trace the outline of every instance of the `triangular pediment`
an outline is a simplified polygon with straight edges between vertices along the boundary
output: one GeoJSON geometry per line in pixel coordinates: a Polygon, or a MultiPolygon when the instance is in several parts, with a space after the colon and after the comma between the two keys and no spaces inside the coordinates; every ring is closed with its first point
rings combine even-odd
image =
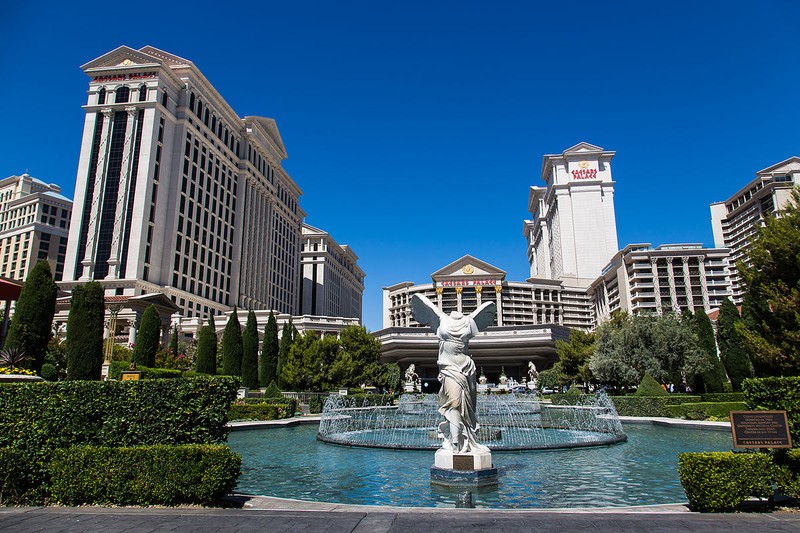
{"type": "Polygon", "coordinates": [[[569,154],[581,153],[592,152],[602,152],[605,150],[601,147],[584,142],[581,142],[563,151],[564,155],[569,154]]]}
{"type": "Polygon", "coordinates": [[[139,52],[146,54],[159,60],[166,64],[173,66],[182,65],[193,65],[192,62],[184,58],[159,49],[149,45],[140,49],[139,52]]]}
{"type": "Polygon", "coordinates": [[[783,161],[757,172],[757,175],[768,174],[779,174],[783,172],[791,172],[800,170],[800,157],[794,156],[783,161]]]}
{"type": "Polygon", "coordinates": [[[81,70],[88,71],[99,69],[107,70],[119,67],[123,68],[126,67],[141,66],[156,67],[162,64],[160,60],[153,56],[131,48],[126,46],[121,46],[81,66],[81,70]]]}
{"type": "Polygon", "coordinates": [[[474,279],[478,278],[496,280],[505,280],[506,272],[488,263],[469,255],[465,255],[459,259],[449,264],[432,274],[432,279],[436,282],[448,279],[474,279]]]}
{"type": "Polygon", "coordinates": [[[255,116],[249,116],[244,119],[257,123],[276,148],[282,159],[286,159],[287,153],[275,120],[271,118],[255,116]]]}

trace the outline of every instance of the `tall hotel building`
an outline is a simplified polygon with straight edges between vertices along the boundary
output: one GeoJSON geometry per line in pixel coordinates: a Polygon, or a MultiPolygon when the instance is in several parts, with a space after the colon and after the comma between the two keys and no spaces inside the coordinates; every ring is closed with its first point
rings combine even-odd
{"type": "Polygon", "coordinates": [[[741,304],[744,294],[743,282],[735,266],[740,261],[746,264],[748,260],[747,253],[758,228],[763,224],[765,215],[780,215],[780,211],[790,199],[793,188],[800,184],[800,157],[795,156],[755,173],[757,177],[725,201],[711,204],[711,220],[715,246],[730,249],[732,300],[737,304],[741,304]]]}
{"type": "Polygon", "coordinates": [[[90,79],[85,121],[62,288],[68,289],[92,279],[102,282],[108,295],[134,296],[151,293],[164,293],[180,308],[184,317],[206,317],[210,313],[222,313],[234,306],[295,314],[299,308],[301,226],[305,214],[297,203],[302,191],[281,166],[287,153],[274,120],[257,116],[240,118],[192,62],[149,46],[136,50],[123,46],[81,66],[90,79]]]}
{"type": "Polygon", "coordinates": [[[48,260],[54,280],[61,281],[64,268],[69,228],[69,223],[72,210],[72,201],[62,195],[60,187],[54,184],[49,184],[23,173],[21,176],[11,176],[0,181],[0,266],[0,276],[23,281],[39,260],[48,260]]]}

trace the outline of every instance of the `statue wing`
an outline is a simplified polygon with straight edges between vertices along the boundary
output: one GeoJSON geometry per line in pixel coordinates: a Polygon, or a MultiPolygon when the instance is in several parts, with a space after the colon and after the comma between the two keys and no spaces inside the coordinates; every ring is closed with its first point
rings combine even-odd
{"type": "Polygon", "coordinates": [[[411,299],[411,308],[414,319],[420,324],[430,326],[434,332],[438,329],[442,313],[435,304],[423,295],[414,294],[411,299]]]}
{"type": "Polygon", "coordinates": [[[480,331],[493,324],[496,313],[496,304],[490,301],[484,303],[475,310],[470,316],[474,321],[480,331]]]}

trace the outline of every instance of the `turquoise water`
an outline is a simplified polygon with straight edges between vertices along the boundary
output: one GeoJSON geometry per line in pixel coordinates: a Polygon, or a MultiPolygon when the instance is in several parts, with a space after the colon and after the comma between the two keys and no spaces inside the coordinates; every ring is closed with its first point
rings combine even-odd
{"type": "MultiPolygon", "coordinates": [[[[473,503],[478,507],[511,508],[556,508],[643,505],[681,502],[686,500],[677,472],[677,455],[682,452],[731,450],[731,432],[672,429],[654,426],[628,424],[623,427],[628,436],[627,442],[603,447],[547,451],[493,452],[494,465],[499,469],[500,486],[473,490],[473,503]]],[[[316,440],[316,424],[290,428],[231,432],[228,445],[243,456],[243,472],[237,488],[238,492],[295,499],[350,504],[439,507],[454,507],[458,491],[430,485],[429,469],[433,462],[433,451],[424,451],[351,448],[321,443],[316,440]]]]}

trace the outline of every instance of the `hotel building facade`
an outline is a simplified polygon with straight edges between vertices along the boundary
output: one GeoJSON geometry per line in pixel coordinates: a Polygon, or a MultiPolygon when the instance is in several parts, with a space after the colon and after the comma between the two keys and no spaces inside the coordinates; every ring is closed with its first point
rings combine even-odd
{"type": "Polygon", "coordinates": [[[763,225],[765,216],[773,215],[780,216],[780,211],[791,198],[792,189],[800,184],[800,157],[795,156],[757,172],[756,177],[726,201],[711,204],[711,221],[715,246],[730,249],[732,300],[738,305],[742,303],[745,287],[735,265],[740,262],[747,264],[749,250],[758,228],[763,225]]]}
{"type": "Polygon", "coordinates": [[[84,128],[62,287],[67,290],[92,279],[103,283],[107,295],[130,296],[161,292],[175,303],[184,317],[205,317],[230,310],[233,306],[296,314],[299,310],[301,227],[305,214],[299,205],[301,190],[281,166],[287,154],[275,121],[261,116],[240,118],[192,62],[149,46],[136,50],[123,46],[81,66],[90,79],[84,128]]]}
{"type": "Polygon", "coordinates": [[[73,205],[72,201],[61,194],[61,189],[58,185],[46,183],[23,173],[21,176],[10,176],[0,181],[0,260],[0,276],[23,281],[39,260],[48,260],[55,281],[61,281],[64,269],[71,215],[73,205]]]}

